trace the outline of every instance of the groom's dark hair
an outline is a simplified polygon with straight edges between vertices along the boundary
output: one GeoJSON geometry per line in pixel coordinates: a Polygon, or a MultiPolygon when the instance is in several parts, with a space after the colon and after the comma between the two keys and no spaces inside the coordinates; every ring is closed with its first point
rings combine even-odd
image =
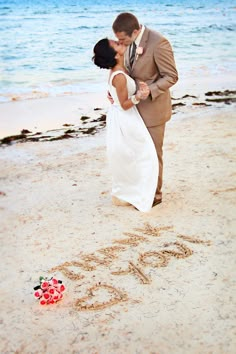
{"type": "Polygon", "coordinates": [[[138,30],[140,29],[139,21],[138,20],[133,14],[129,13],[122,13],[118,15],[114,22],[112,27],[114,32],[115,33],[120,32],[124,32],[130,37],[135,29],[138,30]]]}
{"type": "Polygon", "coordinates": [[[114,67],[117,63],[117,61],[115,57],[116,55],[116,51],[111,47],[108,39],[106,38],[105,38],[96,43],[93,50],[94,54],[94,55],[92,59],[94,62],[94,64],[103,69],[109,69],[114,67]]]}

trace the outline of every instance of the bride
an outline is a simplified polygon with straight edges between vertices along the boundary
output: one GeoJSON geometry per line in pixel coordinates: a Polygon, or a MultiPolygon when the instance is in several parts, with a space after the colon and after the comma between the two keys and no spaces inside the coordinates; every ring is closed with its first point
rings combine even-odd
{"type": "Polygon", "coordinates": [[[151,137],[136,107],[140,100],[146,99],[148,95],[147,85],[143,82],[139,82],[137,90],[135,81],[127,74],[124,65],[124,55],[126,47],[113,40],[109,40],[106,38],[101,40],[95,45],[93,61],[99,67],[105,69],[110,69],[109,84],[109,91],[112,97],[113,102],[107,114],[107,154],[112,177],[112,190],[111,194],[113,203],[117,205],[132,205],[140,211],[145,212],[149,211],[152,207],[153,202],[156,189],[156,183],[158,176],[158,162],[155,148],[151,137]]]}

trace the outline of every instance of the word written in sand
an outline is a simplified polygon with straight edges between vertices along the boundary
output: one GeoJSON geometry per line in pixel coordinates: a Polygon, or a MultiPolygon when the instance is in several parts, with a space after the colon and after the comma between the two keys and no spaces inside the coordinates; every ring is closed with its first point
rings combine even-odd
{"type": "Polygon", "coordinates": [[[192,255],[193,251],[184,242],[197,244],[210,245],[210,241],[206,241],[188,236],[174,233],[172,226],[158,227],[153,227],[149,224],[145,224],[143,228],[135,229],[135,233],[122,233],[127,237],[112,241],[114,245],[99,249],[93,253],[80,255],[78,260],[66,262],[51,269],[52,272],[58,271],[71,280],[77,282],[76,286],[76,290],[85,287],[85,295],[76,299],[75,304],[75,308],[80,311],[99,310],[127,301],[129,298],[125,291],[121,290],[116,287],[117,277],[122,276],[134,277],[140,284],[149,284],[153,281],[146,273],[145,268],[155,268],[166,267],[172,259],[183,259],[192,255]],[[171,242],[163,242],[162,238],[164,231],[166,236],[171,235],[171,242]],[[88,287],[91,281],[95,281],[96,275],[96,271],[100,272],[98,276],[101,280],[88,287]],[[114,283],[115,281],[115,286],[102,281],[104,276],[114,283]],[[177,240],[173,240],[173,232],[176,239],[177,240]],[[125,267],[122,266],[125,262],[125,267]]]}

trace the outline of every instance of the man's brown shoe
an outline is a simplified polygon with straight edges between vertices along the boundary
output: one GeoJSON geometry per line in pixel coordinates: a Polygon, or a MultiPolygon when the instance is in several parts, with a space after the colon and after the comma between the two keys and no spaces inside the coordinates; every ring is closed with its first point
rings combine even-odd
{"type": "Polygon", "coordinates": [[[162,201],[161,199],[154,199],[152,206],[153,207],[154,207],[159,204],[163,202],[162,201]]]}

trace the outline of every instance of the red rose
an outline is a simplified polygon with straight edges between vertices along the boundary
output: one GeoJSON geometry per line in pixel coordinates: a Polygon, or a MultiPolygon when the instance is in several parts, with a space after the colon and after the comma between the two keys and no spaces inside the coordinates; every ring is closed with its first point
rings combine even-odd
{"type": "Polygon", "coordinates": [[[62,283],[60,287],[59,286],[59,291],[62,292],[65,290],[65,287],[62,283]]]}
{"type": "Polygon", "coordinates": [[[46,290],[48,288],[49,284],[46,280],[45,283],[44,281],[41,285],[41,289],[43,290],[46,290]]]}
{"type": "Polygon", "coordinates": [[[56,278],[52,278],[51,281],[53,285],[54,285],[58,284],[58,280],[56,278]]]}
{"type": "Polygon", "coordinates": [[[50,297],[50,294],[47,292],[46,291],[43,295],[43,296],[47,301],[50,297]]]}
{"type": "Polygon", "coordinates": [[[48,290],[49,293],[53,295],[55,291],[53,287],[50,287],[48,290]]]}
{"type": "Polygon", "coordinates": [[[34,293],[34,296],[38,298],[40,298],[41,297],[43,292],[42,291],[40,288],[39,290],[34,293]]]}

